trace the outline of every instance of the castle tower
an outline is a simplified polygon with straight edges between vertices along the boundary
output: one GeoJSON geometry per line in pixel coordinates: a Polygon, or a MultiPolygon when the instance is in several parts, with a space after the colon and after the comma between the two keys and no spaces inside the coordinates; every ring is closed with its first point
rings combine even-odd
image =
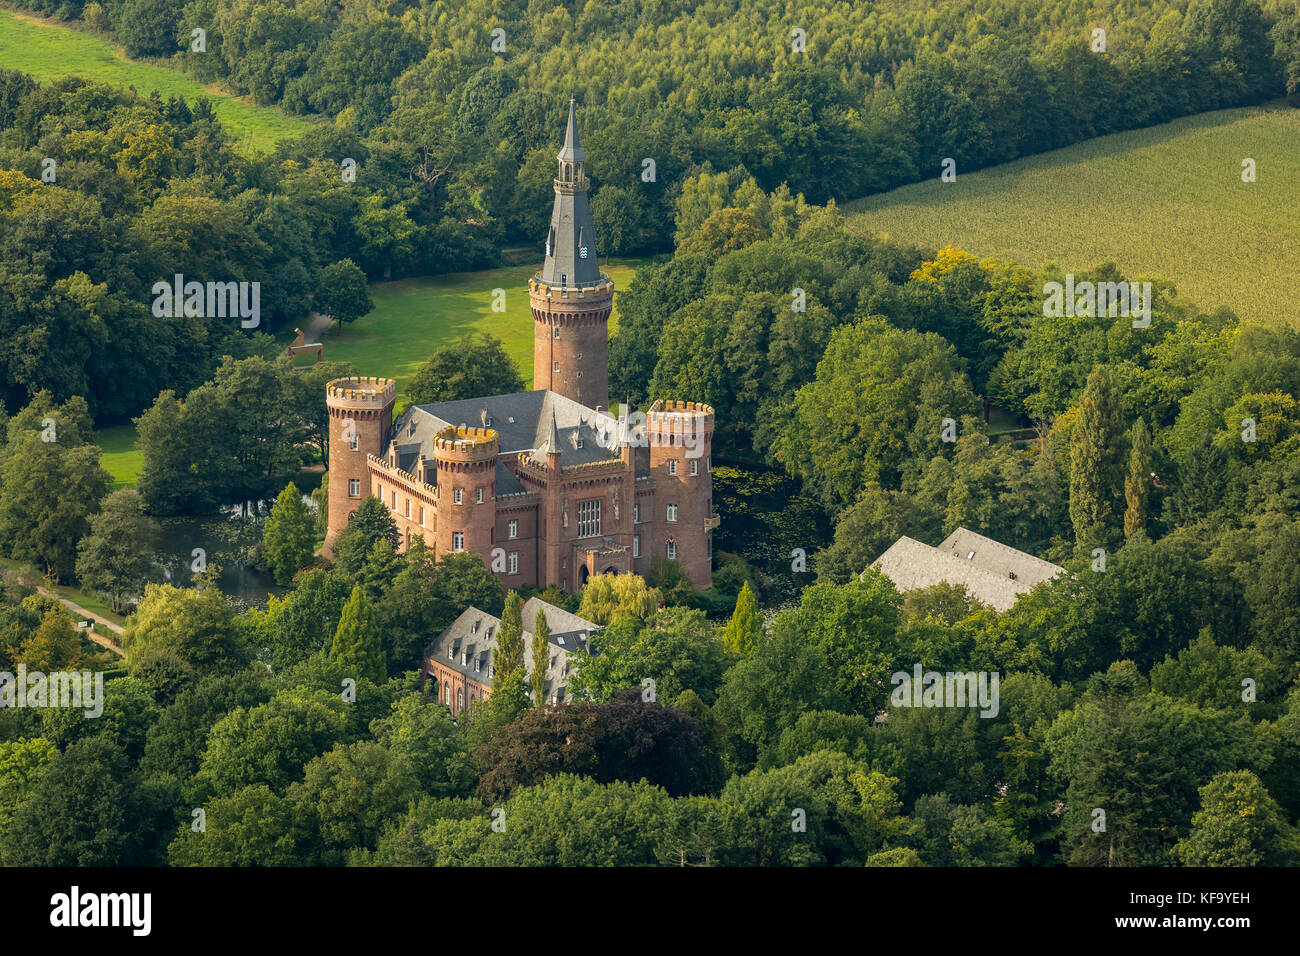
{"type": "Polygon", "coordinates": [[[652,405],[647,415],[650,473],[655,482],[655,556],[676,559],[695,588],[706,588],[711,584],[712,532],[719,524],[712,510],[711,483],[711,446],[714,429],[714,410],[708,404],[659,400],[652,405]]]}
{"type": "Polygon", "coordinates": [[[329,466],[327,534],[322,553],[332,558],[334,544],[364,497],[371,493],[367,455],[381,456],[392,425],[396,391],[394,380],[374,377],[354,377],[331,380],[327,385],[327,407],[329,418],[329,466]]]}
{"type": "Polygon", "coordinates": [[[497,433],[494,429],[458,427],[452,426],[438,433],[434,439],[434,461],[438,499],[435,550],[438,555],[454,551],[467,551],[490,557],[495,525],[495,471],[499,450],[497,433]]]}
{"type": "Polygon", "coordinates": [[[596,239],[587,198],[589,182],[585,174],[586,153],[579,143],[574,103],[571,99],[564,145],[559,153],[553,213],[546,240],[544,266],[529,282],[530,303],[534,319],[534,389],[549,389],[589,407],[608,407],[608,321],[612,309],[614,289],[612,280],[599,269],[596,257],[596,239]]]}

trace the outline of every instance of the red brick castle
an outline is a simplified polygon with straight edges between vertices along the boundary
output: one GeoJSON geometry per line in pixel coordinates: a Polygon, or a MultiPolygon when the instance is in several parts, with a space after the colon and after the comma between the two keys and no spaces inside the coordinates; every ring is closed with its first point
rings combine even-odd
{"type": "Polygon", "coordinates": [[[614,282],[597,266],[595,234],[587,199],[586,155],[579,143],[574,107],[571,101],[563,149],[559,152],[554,205],[542,269],[528,283],[534,326],[534,391],[410,407],[394,420],[395,383],[375,378],[338,379],[327,385],[330,432],[327,554],[365,495],[377,496],[394,516],[404,548],[418,535],[437,553],[464,551],[480,554],[505,588],[554,585],[575,592],[590,575],[608,571],[646,573],[657,556],[678,562],[695,587],[707,587],[711,581],[712,533],[719,520],[712,512],[711,463],[714,412],[708,405],[657,399],[646,412],[608,414],[608,321],[613,304],[614,282]]]}

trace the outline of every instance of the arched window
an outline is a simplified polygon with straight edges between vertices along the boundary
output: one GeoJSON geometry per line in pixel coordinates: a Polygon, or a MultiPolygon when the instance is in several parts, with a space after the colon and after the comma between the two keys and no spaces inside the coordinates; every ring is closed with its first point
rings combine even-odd
{"type": "Polygon", "coordinates": [[[676,560],[677,554],[677,546],[675,540],[670,538],[667,542],[667,558],[670,560],[676,560]]]}

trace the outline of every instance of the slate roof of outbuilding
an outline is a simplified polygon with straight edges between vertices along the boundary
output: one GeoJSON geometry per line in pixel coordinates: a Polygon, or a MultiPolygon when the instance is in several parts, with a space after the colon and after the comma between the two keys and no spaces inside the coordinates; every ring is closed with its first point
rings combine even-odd
{"type": "Polygon", "coordinates": [[[901,593],[943,583],[963,585],[970,595],[999,611],[1008,610],[1025,593],[1041,582],[1064,572],[1063,568],[963,528],[958,528],[937,548],[903,535],[871,565],[889,578],[901,593]]]}
{"type": "MultiPolygon", "coordinates": [[[[425,656],[481,684],[491,685],[491,662],[499,634],[500,618],[470,606],[425,649],[425,656]]],[[[532,598],[521,608],[524,627],[525,672],[530,679],[533,670],[532,649],[532,629],[538,609],[543,610],[551,629],[546,691],[548,697],[566,698],[570,656],[577,651],[589,651],[588,635],[603,630],[600,626],[537,598],[532,598]]]]}

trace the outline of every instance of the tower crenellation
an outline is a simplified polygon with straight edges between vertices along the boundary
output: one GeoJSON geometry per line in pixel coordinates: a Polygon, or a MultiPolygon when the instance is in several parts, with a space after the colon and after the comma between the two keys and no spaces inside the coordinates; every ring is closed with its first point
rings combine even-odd
{"type": "Polygon", "coordinates": [[[437,493],[437,527],[435,537],[437,553],[464,551],[485,553],[492,547],[495,519],[495,474],[499,451],[498,432],[490,428],[450,426],[434,436],[433,451],[437,493]]]}
{"type": "Polygon", "coordinates": [[[396,399],[396,382],[391,379],[372,377],[350,377],[331,380],[326,387],[326,398],[329,421],[329,472],[327,533],[323,551],[328,556],[332,555],[335,542],[370,489],[368,455],[381,456],[392,424],[396,399]]]}

